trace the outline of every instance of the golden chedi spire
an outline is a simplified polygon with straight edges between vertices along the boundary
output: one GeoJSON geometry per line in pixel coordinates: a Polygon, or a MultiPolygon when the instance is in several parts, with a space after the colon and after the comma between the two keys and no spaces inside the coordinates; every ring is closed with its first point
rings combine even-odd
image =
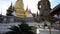
{"type": "Polygon", "coordinates": [[[15,9],[22,9],[23,10],[24,9],[23,0],[17,0],[15,5],[15,9]]]}
{"type": "Polygon", "coordinates": [[[15,11],[17,16],[21,18],[26,18],[27,17],[27,13],[24,9],[24,7],[23,0],[17,0],[14,8],[15,11]]]}

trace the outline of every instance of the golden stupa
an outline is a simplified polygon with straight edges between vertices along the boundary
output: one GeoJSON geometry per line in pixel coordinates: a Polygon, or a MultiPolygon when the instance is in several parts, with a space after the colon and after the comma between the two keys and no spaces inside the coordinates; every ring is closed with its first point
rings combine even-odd
{"type": "Polygon", "coordinates": [[[17,16],[21,18],[27,18],[29,13],[28,11],[24,10],[24,7],[23,0],[17,0],[14,8],[15,11],[17,16]]]}

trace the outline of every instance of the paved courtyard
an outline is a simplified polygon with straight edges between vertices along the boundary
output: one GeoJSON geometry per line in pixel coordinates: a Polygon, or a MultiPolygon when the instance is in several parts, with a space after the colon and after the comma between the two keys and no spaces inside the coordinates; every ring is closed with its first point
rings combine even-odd
{"type": "MultiPolygon", "coordinates": [[[[49,30],[43,29],[41,29],[40,32],[40,34],[50,34],[49,30]]],[[[52,28],[51,33],[52,34],[60,34],[60,31],[58,30],[53,30],[52,28]]]]}

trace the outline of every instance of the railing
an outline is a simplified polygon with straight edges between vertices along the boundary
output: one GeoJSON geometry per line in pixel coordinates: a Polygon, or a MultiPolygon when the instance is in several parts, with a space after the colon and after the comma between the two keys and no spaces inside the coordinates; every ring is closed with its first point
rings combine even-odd
{"type": "Polygon", "coordinates": [[[17,22],[21,22],[21,19],[17,17],[13,16],[3,16],[1,17],[0,18],[0,23],[10,23],[17,22]]]}

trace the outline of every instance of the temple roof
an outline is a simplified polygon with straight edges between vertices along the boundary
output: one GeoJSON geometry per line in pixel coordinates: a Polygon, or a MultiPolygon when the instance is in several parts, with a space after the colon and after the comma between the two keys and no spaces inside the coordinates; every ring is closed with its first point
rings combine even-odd
{"type": "Polygon", "coordinates": [[[57,5],[57,6],[52,9],[50,15],[54,16],[56,14],[60,14],[60,4],[57,5]]]}

